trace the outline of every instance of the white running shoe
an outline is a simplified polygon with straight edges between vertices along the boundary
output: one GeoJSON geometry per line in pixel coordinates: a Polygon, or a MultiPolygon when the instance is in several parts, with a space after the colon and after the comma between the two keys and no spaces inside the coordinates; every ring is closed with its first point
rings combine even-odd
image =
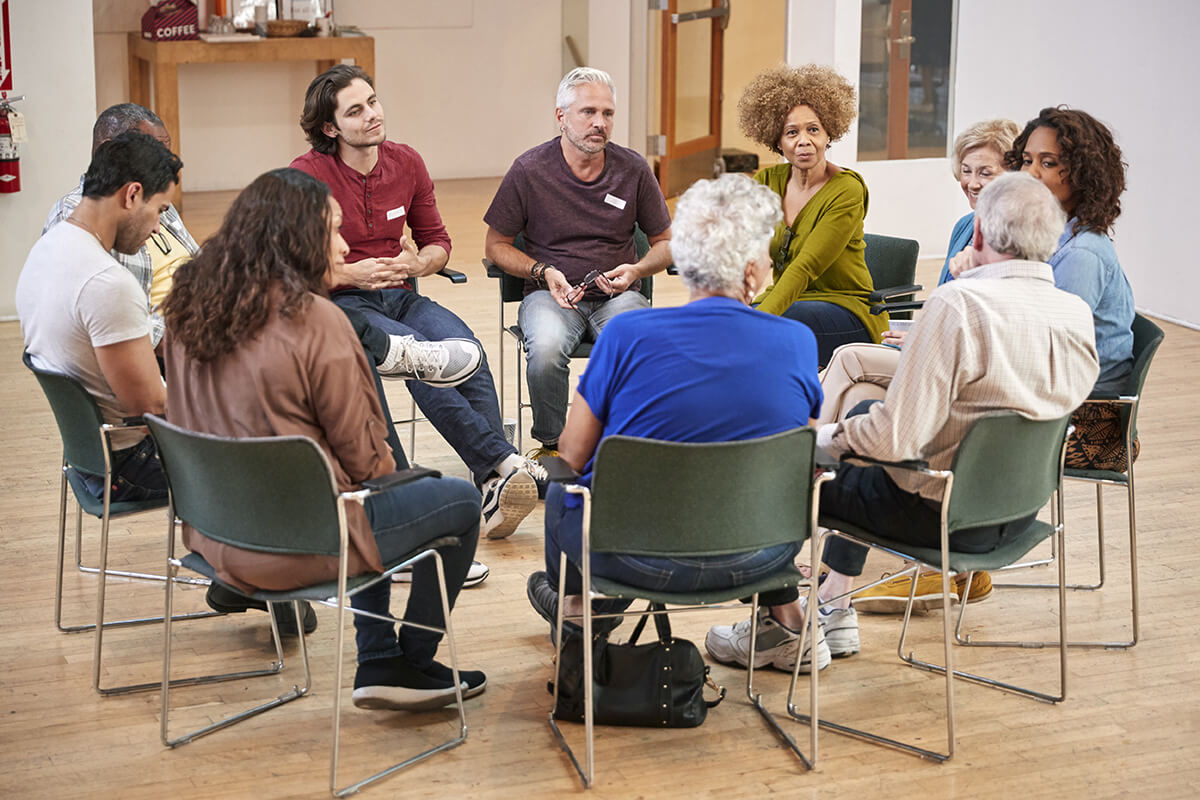
{"type": "Polygon", "coordinates": [[[436,341],[417,340],[412,336],[389,335],[390,344],[389,351],[383,362],[376,366],[381,377],[409,380],[416,380],[438,387],[452,387],[464,382],[477,372],[482,362],[483,354],[481,346],[471,339],[453,338],[436,341]]]}
{"type": "Polygon", "coordinates": [[[535,480],[526,468],[519,468],[503,478],[497,476],[487,481],[482,488],[483,499],[482,504],[483,525],[482,532],[488,539],[500,539],[511,535],[537,504],[538,496],[538,488],[535,480]]]}
{"type": "MultiPolygon", "coordinates": [[[[768,666],[789,672],[794,668],[801,634],[789,630],[771,617],[767,607],[760,606],[758,610],[758,623],[757,640],[754,647],[754,664],[756,668],[768,666]]],[[[722,663],[748,666],[750,655],[750,636],[751,620],[745,619],[731,626],[717,625],[711,628],[705,639],[706,650],[712,658],[722,663]]],[[[824,669],[831,661],[831,653],[822,630],[818,628],[817,655],[818,669],[824,669]]],[[[808,642],[801,659],[801,673],[811,672],[811,642],[808,642]]]]}

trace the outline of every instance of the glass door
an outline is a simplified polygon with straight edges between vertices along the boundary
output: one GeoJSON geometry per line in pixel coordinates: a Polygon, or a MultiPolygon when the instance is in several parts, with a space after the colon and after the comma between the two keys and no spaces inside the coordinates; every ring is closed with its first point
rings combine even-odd
{"type": "Polygon", "coordinates": [[[651,6],[660,12],[661,43],[659,72],[661,77],[661,134],[652,141],[651,153],[658,156],[657,175],[664,194],[669,197],[680,193],[696,180],[713,176],[720,158],[721,96],[723,51],[723,34],[729,18],[729,0],[660,0],[651,6]]]}
{"type": "Polygon", "coordinates": [[[950,116],[953,0],[862,0],[862,22],[860,76],[860,104],[858,154],[859,160],[909,159],[947,156],[950,116]]]}

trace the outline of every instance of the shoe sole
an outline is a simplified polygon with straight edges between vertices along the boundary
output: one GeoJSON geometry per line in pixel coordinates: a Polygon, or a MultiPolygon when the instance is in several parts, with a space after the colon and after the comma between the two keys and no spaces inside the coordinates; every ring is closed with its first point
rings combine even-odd
{"type": "MultiPolygon", "coordinates": [[[[474,578],[469,577],[462,583],[462,589],[471,588],[479,585],[485,581],[490,575],[490,570],[486,568],[482,575],[474,578]]],[[[392,583],[412,584],[413,574],[410,569],[392,574],[392,583]]]]}
{"type": "MultiPolygon", "coordinates": [[[[903,614],[908,600],[907,596],[882,596],[852,597],[853,607],[860,612],[879,614],[903,614]]],[[[918,595],[914,598],[913,613],[923,614],[942,607],[942,593],[918,595]]],[[[958,602],[957,595],[951,595],[951,604],[958,602]]]]}
{"type": "Polygon", "coordinates": [[[511,535],[537,504],[538,494],[536,481],[526,472],[522,471],[509,478],[500,492],[497,509],[484,526],[484,533],[487,539],[501,539],[511,535]]]}
{"type": "MultiPolygon", "coordinates": [[[[371,686],[355,689],[352,696],[352,703],[359,708],[374,710],[424,711],[440,708],[455,702],[455,692],[453,687],[439,690],[384,686],[371,686]]],[[[469,694],[464,690],[464,700],[469,694]]]]}
{"type": "MultiPolygon", "coordinates": [[[[780,671],[789,673],[793,671],[794,664],[764,658],[760,661],[756,652],[755,669],[771,668],[780,671]]],[[[713,652],[706,640],[705,649],[709,657],[721,664],[743,668],[747,668],[747,664],[741,662],[735,657],[725,658],[713,652]]],[[[823,670],[829,665],[832,659],[832,653],[827,648],[823,649],[818,645],[818,661],[819,669],[823,670]]],[[[800,674],[811,674],[811,660],[806,663],[802,661],[800,668],[800,674]]]]}
{"type": "MultiPolygon", "coordinates": [[[[970,604],[981,602],[990,598],[994,591],[993,587],[989,586],[988,591],[978,595],[972,594],[967,602],[970,604]]],[[[962,594],[957,595],[959,602],[962,602],[962,594]]]]}

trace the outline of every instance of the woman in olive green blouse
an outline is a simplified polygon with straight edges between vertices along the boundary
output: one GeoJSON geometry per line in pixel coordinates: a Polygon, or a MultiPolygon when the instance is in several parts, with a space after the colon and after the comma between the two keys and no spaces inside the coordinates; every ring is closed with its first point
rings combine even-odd
{"type": "Polygon", "coordinates": [[[778,67],[759,74],[746,88],[738,104],[741,128],[746,135],[781,155],[786,161],[760,171],[755,178],[781,196],[784,218],[771,243],[774,282],[755,302],[760,310],[801,321],[810,327],[818,339],[818,362],[824,366],[837,346],[854,342],[877,342],[888,327],[887,315],[870,316],[868,297],[874,287],[864,259],[863,225],[868,201],[867,187],[859,173],[832,164],[826,157],[827,148],[846,133],[857,111],[854,88],[834,70],[817,64],[797,68],[778,67]]]}

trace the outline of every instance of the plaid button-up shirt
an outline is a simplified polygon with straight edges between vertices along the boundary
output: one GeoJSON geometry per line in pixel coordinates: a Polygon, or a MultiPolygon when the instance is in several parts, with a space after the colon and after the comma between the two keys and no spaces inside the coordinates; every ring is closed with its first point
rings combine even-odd
{"type": "MultiPolygon", "coordinates": [[[[848,450],[885,461],[925,459],[932,469],[949,469],[960,441],[973,422],[991,411],[1012,410],[1035,421],[1060,417],[1079,406],[1091,391],[1099,370],[1091,310],[1081,298],[1056,288],[1049,264],[1010,259],[972,269],[932,292],[905,341],[897,369],[883,403],[872,406],[869,413],[842,420],[829,448],[836,453],[848,450]]],[[[903,470],[888,470],[898,487],[938,502],[941,498],[943,482],[903,470]]]]}
{"type": "MultiPolygon", "coordinates": [[[[112,254],[136,279],[146,294],[152,346],[157,347],[162,338],[165,329],[163,319],[158,309],[150,305],[150,294],[153,277],[152,259],[147,249],[148,244],[144,244],[138,252],[128,256],[113,249],[112,254]]],[[[184,247],[190,256],[194,256],[200,248],[184,225],[176,208],[172,204],[160,216],[160,222],[184,247]]],[[[79,186],[56,202],[48,214],[42,233],[54,225],[68,218],[82,199],[83,180],[82,176],[79,186]]]]}

